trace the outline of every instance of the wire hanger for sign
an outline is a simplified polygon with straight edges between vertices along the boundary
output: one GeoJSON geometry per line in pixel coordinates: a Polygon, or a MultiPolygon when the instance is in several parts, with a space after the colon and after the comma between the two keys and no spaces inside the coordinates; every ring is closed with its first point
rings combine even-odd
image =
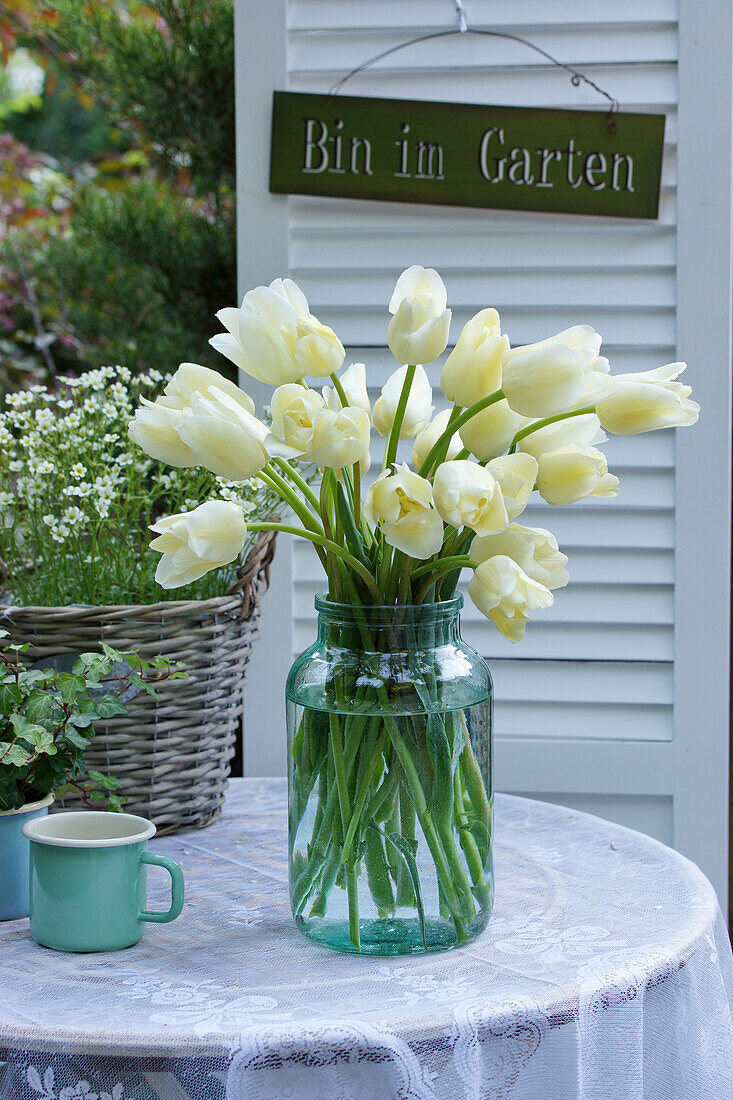
{"type": "Polygon", "coordinates": [[[335,82],[329,89],[329,95],[336,95],[350,79],[368,69],[381,60],[402,50],[419,43],[431,40],[458,35],[471,35],[493,37],[517,42],[529,48],[548,60],[551,64],[569,75],[573,86],[578,87],[584,82],[610,103],[605,122],[610,132],[616,131],[616,121],[614,116],[620,109],[619,101],[582,72],[560,61],[540,46],[517,34],[469,26],[466,8],[463,0],[454,0],[459,22],[458,27],[420,35],[381,51],[367,59],[335,82]]]}

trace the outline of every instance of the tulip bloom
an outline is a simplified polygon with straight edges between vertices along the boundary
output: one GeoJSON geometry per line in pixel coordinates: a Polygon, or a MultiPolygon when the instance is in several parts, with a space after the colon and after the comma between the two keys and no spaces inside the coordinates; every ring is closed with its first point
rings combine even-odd
{"type": "Polygon", "coordinates": [[[543,585],[532,579],[516,562],[506,555],[495,555],[478,565],[468,585],[469,595],[479,611],[492,621],[499,631],[512,642],[518,642],[524,635],[530,611],[551,606],[554,600],[552,593],[543,585]]]}
{"type": "Polygon", "coordinates": [[[275,279],[270,285],[257,287],[246,294],[240,308],[224,308],[215,315],[228,331],[212,337],[208,343],[253,377],[272,386],[297,381],[305,375],[324,377],[339,370],[345,356],[344,349],[334,331],[320,322],[310,313],[307,298],[291,279],[275,279]]]}
{"type": "Polygon", "coordinates": [[[494,477],[499,485],[509,521],[516,519],[525,509],[535,485],[538,471],[538,463],[531,455],[519,453],[499,457],[489,462],[486,468],[494,477]]]}
{"type": "Polygon", "coordinates": [[[608,438],[601,429],[599,419],[593,412],[558,421],[530,433],[519,441],[518,446],[519,450],[527,453],[539,460],[543,454],[573,444],[582,447],[597,446],[608,438]]]}
{"type": "Polygon", "coordinates": [[[159,399],[154,403],[141,396],[141,403],[128,427],[128,435],[146,454],[159,461],[180,468],[193,466],[197,464],[192,451],[181,439],[178,429],[185,419],[191,415],[190,409],[177,409],[161,404],[159,399]]]}
{"type": "Polygon", "coordinates": [[[402,364],[430,363],[441,355],[447,345],[452,312],[446,308],[447,295],[443,281],[434,269],[427,269],[415,264],[403,272],[398,279],[389,304],[389,311],[393,316],[388,327],[388,344],[395,358],[402,364]]]}
{"type": "Polygon", "coordinates": [[[141,397],[142,403],[128,429],[128,435],[152,457],[176,466],[200,465],[229,480],[245,480],[260,471],[268,459],[262,445],[268,430],[253,414],[254,404],[251,398],[237,386],[216,372],[197,364],[183,363],[166,387],[164,393],[152,403],[141,397]]]}
{"type": "Polygon", "coordinates": [[[443,524],[440,516],[434,507],[432,486],[429,481],[410,470],[406,464],[396,466],[395,471],[385,470],[370,487],[365,499],[364,510],[370,523],[379,523],[386,542],[411,557],[418,559],[427,559],[441,550],[443,535],[443,524]]]}
{"type": "Polygon", "coordinates": [[[462,407],[468,407],[501,388],[502,362],[510,347],[508,337],[500,335],[499,313],[490,307],[479,312],[465,325],[453,350],[448,357],[441,375],[440,388],[449,400],[462,407]]]}
{"type": "Polygon", "coordinates": [[[605,455],[597,449],[570,444],[557,450],[543,454],[540,458],[537,479],[537,486],[541,495],[546,502],[553,505],[566,505],[590,496],[609,497],[617,495],[619,481],[617,477],[609,473],[605,455]]]}
{"type": "Polygon", "coordinates": [[[647,372],[615,376],[616,390],[597,403],[596,409],[600,421],[609,432],[620,435],[633,434],[670,427],[691,425],[698,421],[700,406],[689,398],[691,387],[674,381],[686,368],[686,363],[672,363],[647,372]]]}
{"type": "Polygon", "coordinates": [[[266,441],[267,453],[284,457],[306,457],[321,467],[337,469],[359,462],[365,473],[369,463],[370,422],[368,414],[361,408],[354,406],[340,407],[337,412],[327,406],[325,397],[313,390],[291,383],[280,387],[274,392],[271,404],[272,430],[266,441]]]}
{"type": "Polygon", "coordinates": [[[191,405],[191,415],[179,425],[178,432],[183,442],[190,448],[196,463],[217,475],[233,481],[245,480],[255,475],[267,464],[268,455],[263,444],[268,435],[268,428],[248,411],[244,404],[234,399],[228,394],[212,385],[206,395],[194,394],[191,405]]]}
{"type": "MultiPolygon", "coordinates": [[[[356,362],[351,364],[341,376],[339,380],[348,400],[349,405],[363,409],[369,416],[371,421],[371,407],[366,382],[366,371],[365,364],[356,362]]],[[[329,409],[338,412],[342,406],[340,398],[334,387],[325,386],[321,391],[329,409]]]]}
{"type": "Polygon", "coordinates": [[[240,507],[230,501],[214,500],[200,505],[191,512],[177,514],[158,520],[150,529],[158,534],[150,544],[151,548],[162,553],[156,572],[156,581],[165,589],[177,588],[195,581],[208,572],[234,561],[242,552],[247,532],[247,527],[240,507]]]}
{"type": "Polygon", "coordinates": [[[598,354],[602,339],[589,325],[576,325],[545,340],[513,349],[506,357],[503,378],[503,388],[511,407],[527,416],[542,418],[591,404],[613,391],[616,382],[608,375],[609,361],[598,354]]]}
{"type": "MultiPolygon", "coordinates": [[[[423,366],[418,364],[415,370],[400,430],[400,439],[412,438],[425,427],[432,414],[432,389],[423,366]]],[[[408,368],[405,364],[393,372],[383,387],[374,407],[374,424],[380,434],[384,435],[391,431],[408,368]]]]}
{"type": "Polygon", "coordinates": [[[477,463],[467,460],[455,460],[440,464],[434,478],[433,491],[436,508],[444,521],[457,528],[466,526],[480,535],[490,534],[504,529],[509,521],[501,490],[493,474],[477,463]]]}
{"type": "Polygon", "coordinates": [[[569,558],[559,550],[555,537],[545,529],[528,527],[511,522],[503,532],[474,539],[471,544],[470,555],[473,562],[480,563],[498,555],[504,555],[512,559],[532,579],[550,589],[566,586],[570,578],[566,566],[569,558]]]}
{"type": "MultiPolygon", "coordinates": [[[[415,438],[412,453],[412,465],[419,470],[432,448],[439,438],[447,429],[450,416],[450,409],[445,409],[439,413],[419,431],[415,438]]],[[[462,442],[457,432],[451,437],[447,451],[446,458],[450,460],[455,458],[462,448],[462,442]]]]}
{"type": "Polygon", "coordinates": [[[513,411],[505,400],[501,400],[473,416],[460,428],[459,433],[464,446],[481,462],[486,462],[505,453],[511,444],[517,432],[529,423],[528,419],[513,411]]]}

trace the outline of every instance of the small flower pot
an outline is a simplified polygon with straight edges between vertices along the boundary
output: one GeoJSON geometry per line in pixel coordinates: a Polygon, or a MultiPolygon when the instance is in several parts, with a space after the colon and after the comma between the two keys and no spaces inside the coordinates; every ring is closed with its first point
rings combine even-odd
{"type": "Polygon", "coordinates": [[[54,800],[53,794],[49,794],[44,799],[29,803],[18,809],[0,812],[0,921],[19,919],[29,915],[29,841],[22,835],[22,827],[26,822],[47,815],[49,807],[54,800]]]}

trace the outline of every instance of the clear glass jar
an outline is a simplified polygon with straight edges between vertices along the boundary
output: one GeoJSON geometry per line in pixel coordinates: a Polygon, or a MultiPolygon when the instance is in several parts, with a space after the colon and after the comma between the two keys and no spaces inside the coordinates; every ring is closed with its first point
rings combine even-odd
{"type": "Polygon", "coordinates": [[[353,607],[317,597],[318,638],[293,665],[287,683],[290,863],[291,902],[296,924],[307,937],[337,950],[378,955],[418,954],[449,949],[472,941],[486,925],[491,911],[493,887],[492,854],[492,680],[484,661],[460,636],[461,597],[435,604],[353,607]]]}

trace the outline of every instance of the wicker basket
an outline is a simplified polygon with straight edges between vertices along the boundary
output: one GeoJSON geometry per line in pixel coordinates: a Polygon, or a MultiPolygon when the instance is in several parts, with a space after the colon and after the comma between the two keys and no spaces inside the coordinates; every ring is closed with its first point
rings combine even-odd
{"type": "MultiPolygon", "coordinates": [[[[95,736],[84,757],[88,766],[120,778],[128,812],[141,814],[155,822],[160,833],[207,825],[220,812],[242,716],[245,673],[253,642],[258,637],[259,601],[266,591],[275,547],[275,532],[261,532],[227,595],[203,601],[173,601],[147,605],[98,606],[89,608],[0,606],[0,622],[17,640],[33,644],[32,659],[97,650],[100,639],[123,651],[135,649],[146,658],[160,653],[184,664],[187,677],[161,683],[155,699],[142,692],[126,703],[127,713],[96,725],[95,736]]],[[[75,809],[80,803],[66,798],[62,807],[75,809]]]]}

